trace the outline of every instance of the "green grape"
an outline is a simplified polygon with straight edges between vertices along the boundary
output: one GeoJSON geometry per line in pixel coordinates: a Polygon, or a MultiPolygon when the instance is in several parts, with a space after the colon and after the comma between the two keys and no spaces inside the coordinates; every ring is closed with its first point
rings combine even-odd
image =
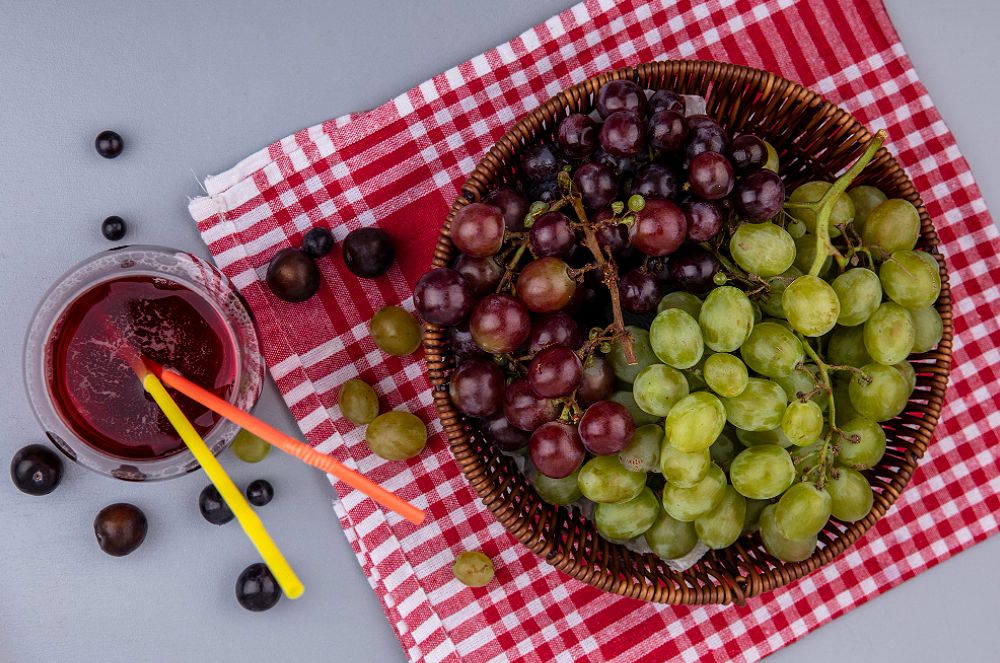
{"type": "Polygon", "coordinates": [[[813,337],[821,336],[833,329],[840,314],[840,303],[836,293],[831,286],[818,277],[806,274],[796,279],[786,288],[782,296],[782,306],[793,329],[806,336],[813,337]]]}
{"type": "Polygon", "coordinates": [[[231,447],[233,452],[241,461],[249,463],[255,463],[264,459],[270,451],[271,445],[261,438],[246,430],[242,430],[234,437],[231,447]]]}
{"type": "Polygon", "coordinates": [[[597,456],[586,462],[579,471],[578,484],[583,495],[595,503],[618,503],[630,500],[637,496],[645,486],[646,473],[629,471],[616,456],[597,456]]]}
{"type": "Polygon", "coordinates": [[[757,431],[747,431],[740,429],[736,429],[736,436],[742,446],[748,448],[765,445],[776,445],[782,448],[794,447],[791,441],[784,434],[780,427],[774,429],[757,431]]]}
{"type": "MultiPolygon", "coordinates": [[[[854,203],[846,193],[840,193],[835,201],[829,222],[829,233],[832,238],[841,235],[839,228],[845,226],[853,220],[855,215],[854,203]]],[[[801,185],[794,190],[788,198],[788,202],[793,204],[814,203],[818,202],[832,185],[828,182],[818,181],[811,181],[801,185]]],[[[805,224],[811,233],[816,233],[816,212],[811,209],[795,208],[788,208],[788,213],[805,224]]]]}
{"type": "Polygon", "coordinates": [[[915,338],[912,353],[918,353],[929,352],[937,347],[943,335],[943,323],[940,315],[933,306],[910,310],[915,332],[915,338]]]}
{"type": "Polygon", "coordinates": [[[726,411],[722,403],[715,395],[702,391],[687,395],[679,400],[671,409],[666,418],[665,425],[666,439],[668,443],[677,449],[688,453],[708,449],[722,431],[726,420],[726,411]]]}
{"type": "Polygon", "coordinates": [[[769,444],[747,448],[734,459],[730,469],[730,477],[733,486],[741,495],[754,499],[769,499],[779,495],[789,488],[795,477],[795,467],[791,457],[786,450],[776,445],[769,444]]]}
{"type": "Polygon", "coordinates": [[[667,483],[663,489],[663,506],[667,513],[677,520],[691,522],[715,508],[721,501],[724,495],[727,484],[725,475],[721,469],[713,464],[704,478],[692,487],[684,488],[667,483]]]}
{"type": "Polygon", "coordinates": [[[788,405],[784,414],[781,427],[785,435],[795,445],[801,447],[807,446],[817,441],[823,432],[824,419],[822,411],[819,405],[812,401],[801,402],[796,400],[788,405]]]}
{"type": "Polygon", "coordinates": [[[776,150],[768,141],[763,141],[764,143],[767,155],[767,159],[763,167],[763,168],[771,171],[777,173],[779,172],[779,158],[776,150]]]}
{"type": "Polygon", "coordinates": [[[835,374],[832,380],[832,386],[833,396],[836,412],[836,422],[838,426],[859,416],[850,397],[850,384],[852,380],[852,376],[845,374],[835,374]]]}
{"type": "Polygon", "coordinates": [[[779,532],[787,538],[795,540],[806,539],[819,533],[830,518],[832,502],[830,495],[825,489],[821,489],[810,483],[801,482],[793,485],[782,495],[775,507],[775,519],[779,532]]]}
{"type": "Polygon", "coordinates": [[[735,397],[722,399],[728,421],[737,428],[749,431],[760,431],[773,429],[779,427],[787,404],[785,393],[781,386],[772,381],[759,378],[749,378],[747,386],[741,394],[735,397]]]}
{"type": "Polygon", "coordinates": [[[399,411],[390,411],[375,418],[367,427],[366,441],[373,454],[387,460],[406,460],[416,456],[426,447],[427,437],[427,429],[423,421],[411,413],[399,411]]]}
{"type": "Polygon", "coordinates": [[[796,252],[796,246],[793,237],[781,227],[771,222],[745,223],[739,226],[733,234],[729,246],[733,260],[748,273],[755,274],[765,278],[780,274],[792,266],[796,252]]]}
{"type": "Polygon", "coordinates": [[[595,510],[594,521],[599,533],[607,538],[617,540],[627,540],[642,535],[654,524],[661,510],[660,505],[652,490],[645,486],[637,496],[625,502],[615,504],[609,503],[599,503],[595,510]]]}
{"type": "Polygon", "coordinates": [[[837,365],[845,365],[859,368],[873,361],[864,344],[864,326],[844,327],[838,327],[834,329],[827,346],[827,358],[830,363],[837,365]]]}
{"type": "Polygon", "coordinates": [[[704,339],[705,345],[717,352],[732,352],[738,349],[750,334],[754,323],[754,312],[749,299],[742,291],[732,286],[721,286],[713,289],[705,299],[698,320],[704,339]]]}
{"type": "Polygon", "coordinates": [[[888,365],[896,364],[906,358],[912,350],[915,339],[915,331],[910,313],[903,307],[893,302],[884,302],[875,312],[864,325],[864,344],[868,352],[875,361],[888,365]]]}
{"type": "Polygon", "coordinates": [[[657,309],[658,313],[671,308],[678,308],[686,312],[697,320],[702,306],[702,300],[694,294],[683,291],[675,291],[667,294],[660,300],[657,309]]]}
{"type": "Polygon", "coordinates": [[[875,312],[882,300],[882,289],[879,278],[873,271],[863,268],[855,268],[847,271],[835,278],[831,285],[837,296],[840,304],[840,313],[837,319],[837,324],[846,327],[856,326],[865,322],[875,312]]]}
{"type": "Polygon", "coordinates": [[[878,247],[890,254],[900,250],[909,250],[915,248],[919,235],[921,224],[918,210],[907,201],[902,199],[888,199],[870,211],[861,233],[863,243],[869,247],[878,247]]]}
{"type": "Polygon", "coordinates": [[[379,401],[377,395],[370,385],[359,379],[351,379],[342,386],[338,395],[338,404],[344,417],[356,424],[361,425],[368,424],[379,415],[379,401]]]}
{"type": "Polygon", "coordinates": [[[710,455],[713,462],[727,472],[729,471],[732,461],[742,449],[741,445],[734,441],[731,435],[724,430],[709,448],[710,455]]]}
{"type": "Polygon", "coordinates": [[[765,500],[746,499],[746,511],[741,534],[745,535],[757,531],[759,527],[760,516],[765,507],[769,506],[769,501],[765,500]]]}
{"type": "Polygon", "coordinates": [[[775,516],[776,505],[768,505],[761,512],[759,519],[759,528],[762,542],[769,553],[780,560],[787,562],[799,562],[808,559],[815,550],[818,540],[816,535],[797,540],[788,539],[778,529],[775,516]]]}
{"type": "Polygon", "coordinates": [[[869,469],[875,466],[883,457],[886,447],[886,434],[880,425],[872,420],[856,416],[840,427],[845,438],[840,439],[837,463],[843,466],[859,470],[869,469]],[[858,441],[853,441],[856,436],[858,441]]]}
{"type": "Polygon", "coordinates": [[[491,558],[479,551],[465,551],[456,556],[452,569],[454,577],[467,586],[472,587],[483,587],[494,579],[494,568],[491,558]]]}
{"type": "Polygon", "coordinates": [[[616,340],[611,342],[611,350],[607,356],[611,363],[614,374],[620,380],[629,384],[633,383],[640,371],[649,366],[658,362],[650,344],[650,333],[644,329],[636,326],[626,326],[625,328],[633,340],[633,349],[636,360],[636,364],[628,364],[621,344],[616,340]]]}
{"type": "Polygon", "coordinates": [[[678,450],[665,440],[661,446],[659,468],[665,480],[673,485],[683,488],[691,487],[703,479],[708,472],[712,464],[712,459],[708,448],[690,453],[678,450]]]}
{"type": "Polygon", "coordinates": [[[638,405],[631,390],[621,390],[614,393],[607,399],[620,404],[628,410],[636,426],[658,423],[660,418],[645,412],[638,405]]]}
{"type": "Polygon", "coordinates": [[[708,387],[724,398],[738,395],[745,388],[749,377],[747,367],[739,358],[727,353],[716,353],[708,357],[705,361],[703,369],[703,377],[708,387]]]}
{"type": "Polygon", "coordinates": [[[753,327],[750,335],[741,347],[740,352],[744,362],[754,371],[767,377],[781,377],[789,375],[806,356],[801,341],[790,331],[780,324],[772,322],[761,322],[753,327]]]}
{"type": "Polygon", "coordinates": [[[570,504],[580,499],[582,495],[578,485],[579,468],[565,478],[554,479],[546,476],[539,472],[535,473],[532,481],[540,498],[547,503],[558,506],[570,504]]]}
{"type": "Polygon", "coordinates": [[[685,369],[696,365],[701,358],[704,348],[702,333],[697,321],[686,312],[680,309],[666,309],[656,315],[650,326],[649,337],[653,352],[663,363],[678,369],[685,369]]]}
{"type": "Polygon", "coordinates": [[[873,502],[873,491],[867,479],[858,471],[848,468],[838,468],[836,476],[830,478],[825,485],[831,497],[831,512],[833,517],[845,522],[855,522],[863,518],[870,512],[873,502]]]}
{"type": "Polygon", "coordinates": [[[645,533],[645,540],[654,553],[664,560],[671,560],[683,557],[693,550],[698,541],[693,522],[680,521],[674,518],[661,508],[655,522],[645,533]]]}
{"type": "Polygon", "coordinates": [[[763,320],[763,312],[761,308],[757,302],[751,301],[751,305],[753,312],[753,318],[754,324],[763,320]]]}
{"type": "Polygon", "coordinates": [[[398,306],[388,306],[383,308],[374,315],[370,324],[370,334],[377,347],[391,355],[400,357],[409,355],[416,351],[421,341],[421,330],[419,322],[412,314],[398,306]]]}
{"type": "Polygon", "coordinates": [[[855,205],[855,215],[854,222],[855,230],[859,233],[863,232],[863,228],[866,221],[872,210],[880,204],[887,200],[887,196],[882,191],[871,185],[861,185],[850,189],[847,193],[855,205]]]}
{"type": "Polygon", "coordinates": [[[676,402],[689,393],[688,383],[683,373],[669,366],[662,364],[653,364],[641,370],[635,380],[633,386],[633,395],[639,408],[649,414],[659,417],[665,417],[676,402]]]}
{"type": "Polygon", "coordinates": [[[905,360],[893,365],[906,380],[908,385],[910,394],[912,393],[916,385],[916,374],[914,366],[908,361],[905,360]]]}
{"type": "Polygon", "coordinates": [[[727,547],[736,541],[742,532],[746,514],[746,499],[730,486],[726,486],[721,500],[715,508],[695,520],[695,529],[699,539],[710,548],[718,550],[727,547]]]}
{"type": "Polygon", "coordinates": [[[781,305],[781,299],[783,294],[789,283],[804,273],[799,268],[794,265],[778,276],[769,279],[769,289],[757,302],[764,313],[775,318],[785,319],[786,315],[781,305]]]}
{"type": "Polygon", "coordinates": [[[894,367],[873,362],[861,368],[861,375],[856,375],[851,379],[849,387],[850,401],[860,415],[877,422],[886,421],[900,414],[905,408],[909,394],[907,381],[894,367]]]}
{"type": "Polygon", "coordinates": [[[802,222],[796,219],[791,219],[788,223],[785,229],[793,239],[796,239],[804,236],[808,231],[808,227],[802,222]]]}
{"type": "Polygon", "coordinates": [[[887,296],[893,301],[908,309],[917,309],[931,306],[938,298],[941,288],[941,280],[938,262],[931,254],[921,251],[897,251],[880,266],[879,276],[887,296]]]}
{"type": "Polygon", "coordinates": [[[665,438],[664,430],[658,425],[648,424],[637,427],[630,442],[618,455],[621,462],[629,470],[635,472],[660,472],[660,450],[665,438]]]}
{"type": "MultiPolygon", "coordinates": [[[[796,251],[796,257],[792,265],[802,273],[807,273],[810,271],[816,255],[816,237],[812,233],[808,233],[795,239],[796,251]]],[[[832,266],[832,256],[827,256],[822,265],[819,274],[824,277],[832,266]]]]}
{"type": "Polygon", "coordinates": [[[822,389],[816,391],[818,374],[818,368],[813,364],[808,364],[803,367],[796,369],[786,376],[771,378],[774,382],[778,383],[784,390],[789,401],[797,400],[800,393],[805,394],[815,391],[817,392],[809,399],[821,407],[822,411],[826,409],[828,404],[828,394],[822,389]]]}

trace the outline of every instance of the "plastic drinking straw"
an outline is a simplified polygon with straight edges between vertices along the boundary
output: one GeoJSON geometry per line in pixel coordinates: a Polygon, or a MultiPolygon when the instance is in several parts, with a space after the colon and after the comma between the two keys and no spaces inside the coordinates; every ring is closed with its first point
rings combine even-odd
{"type": "Polygon", "coordinates": [[[159,377],[162,382],[223,417],[233,422],[286,453],[333,476],[417,525],[423,522],[425,515],[423,511],[359,473],[348,468],[331,456],[318,452],[310,446],[287,435],[254,416],[237,408],[223,399],[188,380],[174,371],[166,369],[143,356],[142,361],[149,372],[159,377]]]}

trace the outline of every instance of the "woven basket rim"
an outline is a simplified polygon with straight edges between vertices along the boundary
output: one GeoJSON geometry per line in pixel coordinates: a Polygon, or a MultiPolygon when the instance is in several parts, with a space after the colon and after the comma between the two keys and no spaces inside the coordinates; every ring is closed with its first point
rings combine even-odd
{"type": "MultiPolygon", "coordinates": [[[[524,477],[496,485],[489,476],[487,466],[473,448],[469,428],[450,403],[446,387],[450,370],[446,328],[426,322],[423,337],[429,378],[439,416],[452,454],[472,487],[507,531],[541,558],[571,576],[609,592],[648,601],[675,604],[717,604],[738,603],[794,581],[831,562],[853,544],[885,514],[903,490],[931,440],[940,415],[952,360],[952,310],[948,275],[931,219],[906,173],[884,146],[868,168],[884,167],[898,190],[895,196],[911,201],[922,217],[920,246],[938,259],[942,286],[936,306],[943,320],[943,336],[936,350],[918,356],[920,375],[927,403],[911,400],[902,418],[918,413],[922,416],[896,424],[900,417],[882,424],[897,427],[915,438],[892,459],[900,464],[889,483],[883,483],[870,513],[863,520],[847,525],[828,526],[820,536],[825,545],[803,562],[783,563],[763,553],[756,534],[750,542],[745,536],[724,551],[711,551],[686,572],[667,572],[675,586],[632,577],[617,568],[602,568],[579,551],[587,542],[557,541],[543,535],[518,511],[518,503],[535,490],[524,477]]],[[[494,187],[508,160],[566,111],[588,98],[608,80],[623,78],[641,81],[672,76],[681,81],[718,81],[732,79],[756,87],[762,99],[767,94],[777,95],[772,104],[795,104],[827,119],[837,127],[837,137],[850,135],[859,146],[868,141],[872,134],[848,112],[801,85],[765,71],[729,63],[695,60],[666,60],[605,72],[567,88],[517,120],[481,159],[464,184],[442,227],[431,268],[447,266],[454,251],[448,230],[456,212],[494,187]]],[[[626,559],[650,567],[657,562],[602,539],[589,542],[592,549],[600,547],[601,558],[626,559]]],[[[557,507],[554,517],[554,531],[567,520],[557,507]]],[[[895,441],[895,429],[886,432],[895,441]]],[[[709,115],[713,106],[709,92],[709,115]]]]}

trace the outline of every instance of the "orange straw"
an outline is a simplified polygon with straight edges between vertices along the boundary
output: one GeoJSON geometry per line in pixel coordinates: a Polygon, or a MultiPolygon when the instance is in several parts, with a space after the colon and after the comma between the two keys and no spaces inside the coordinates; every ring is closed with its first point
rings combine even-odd
{"type": "Polygon", "coordinates": [[[161,381],[221,416],[233,422],[288,454],[335,477],[355,489],[367,495],[377,502],[417,525],[423,522],[425,515],[423,511],[355,471],[348,468],[334,458],[317,451],[310,446],[287,435],[252,415],[243,411],[171,370],[167,370],[150,360],[142,358],[148,370],[156,375],[161,381]]]}

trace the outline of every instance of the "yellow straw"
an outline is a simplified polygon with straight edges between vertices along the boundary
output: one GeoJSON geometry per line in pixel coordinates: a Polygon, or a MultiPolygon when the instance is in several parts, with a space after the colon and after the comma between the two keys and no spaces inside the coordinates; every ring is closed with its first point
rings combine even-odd
{"type": "Polygon", "coordinates": [[[143,384],[198,461],[229,507],[271,571],[284,594],[290,599],[297,599],[304,591],[304,586],[268,533],[261,520],[246,501],[239,490],[156,376],[147,372],[142,378],[143,384]]]}

